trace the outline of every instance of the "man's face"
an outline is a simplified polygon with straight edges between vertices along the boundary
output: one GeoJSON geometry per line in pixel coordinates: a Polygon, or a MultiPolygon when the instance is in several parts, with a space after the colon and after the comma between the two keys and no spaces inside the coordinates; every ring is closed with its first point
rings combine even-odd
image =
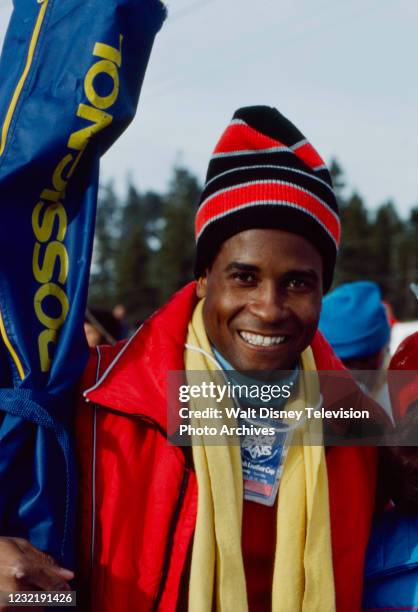
{"type": "Polygon", "coordinates": [[[235,235],[223,243],[210,270],[198,281],[197,296],[206,298],[203,315],[206,330],[210,340],[224,357],[238,370],[257,370],[290,369],[294,366],[303,350],[310,344],[318,325],[322,296],[322,261],[319,252],[305,239],[297,235],[279,230],[251,229],[235,235]]]}

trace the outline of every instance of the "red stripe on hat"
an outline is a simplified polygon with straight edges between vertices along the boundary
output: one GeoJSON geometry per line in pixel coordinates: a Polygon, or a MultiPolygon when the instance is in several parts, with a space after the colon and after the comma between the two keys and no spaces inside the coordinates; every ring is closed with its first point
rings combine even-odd
{"type": "Polygon", "coordinates": [[[318,153],[310,143],[305,143],[297,147],[292,149],[295,154],[306,164],[313,169],[326,164],[322,159],[318,153]]]}
{"type": "Polygon", "coordinates": [[[247,205],[259,205],[263,202],[274,205],[294,205],[299,207],[322,223],[327,229],[338,246],[340,239],[341,228],[339,220],[324,203],[311,194],[296,186],[281,182],[269,182],[261,181],[229,189],[215,194],[204,201],[197,212],[195,223],[195,236],[199,236],[204,226],[219,216],[234,212],[247,205]]]}
{"type": "Polygon", "coordinates": [[[213,154],[236,152],[248,150],[257,150],[280,146],[287,146],[282,143],[263,134],[245,124],[230,124],[223,133],[214,150],[213,154]]]}

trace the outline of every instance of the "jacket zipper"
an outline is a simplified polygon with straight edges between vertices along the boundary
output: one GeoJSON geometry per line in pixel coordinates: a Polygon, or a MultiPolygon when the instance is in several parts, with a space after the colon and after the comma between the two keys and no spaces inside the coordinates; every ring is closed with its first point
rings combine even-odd
{"type": "Polygon", "coordinates": [[[9,129],[22,91],[31,68],[35,54],[45,16],[50,0],[37,0],[40,7],[29,44],[25,66],[14,91],[13,95],[5,116],[0,135],[0,157],[3,155],[6,145],[9,129]]]}
{"type": "MultiPolygon", "coordinates": [[[[91,473],[92,491],[92,501],[91,524],[91,534],[90,567],[90,571],[93,572],[94,560],[95,542],[96,494],[95,482],[96,480],[96,459],[97,437],[97,407],[95,403],[93,405],[92,444],[92,469],[91,473]]],[[[96,372],[96,384],[100,377],[101,363],[101,357],[100,346],[96,346],[97,357],[96,372]]]]}
{"type": "Polygon", "coordinates": [[[174,537],[180,513],[183,503],[190,475],[190,468],[185,466],[184,468],[182,481],[179,494],[173,514],[168,535],[167,543],[162,571],[161,578],[155,601],[151,612],[157,612],[164,590],[168,574],[173,546],[174,537]]]}

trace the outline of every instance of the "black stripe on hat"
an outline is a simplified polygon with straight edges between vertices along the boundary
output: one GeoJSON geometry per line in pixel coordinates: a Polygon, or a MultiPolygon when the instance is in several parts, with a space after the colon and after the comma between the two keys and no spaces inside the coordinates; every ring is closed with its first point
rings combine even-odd
{"type": "Polygon", "coordinates": [[[260,153],[256,152],[248,154],[228,155],[211,158],[206,177],[206,183],[216,176],[232,168],[252,166],[273,165],[292,167],[296,168],[302,171],[310,173],[313,177],[317,177],[326,182],[332,189],[332,182],[328,170],[324,169],[315,171],[307,165],[293,152],[284,150],[286,151],[278,151],[267,153],[260,153]]]}
{"type": "Polygon", "coordinates": [[[284,116],[275,108],[267,106],[255,106],[251,107],[245,107],[237,110],[232,119],[240,119],[261,133],[283,143],[290,148],[292,146],[305,139],[305,136],[284,116]]]}
{"type": "Polygon", "coordinates": [[[304,170],[298,170],[294,168],[283,168],[279,166],[267,165],[269,166],[233,168],[215,177],[205,185],[200,198],[200,204],[210,196],[220,190],[249,182],[254,182],[274,180],[283,181],[290,184],[304,189],[320,199],[338,216],[338,207],[334,193],[331,187],[326,183],[304,170]]]}

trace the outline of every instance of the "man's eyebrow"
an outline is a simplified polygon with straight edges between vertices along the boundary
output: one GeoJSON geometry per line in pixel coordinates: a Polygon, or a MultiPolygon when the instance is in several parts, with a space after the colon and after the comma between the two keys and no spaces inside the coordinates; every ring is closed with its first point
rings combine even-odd
{"type": "Polygon", "coordinates": [[[299,277],[303,276],[308,277],[306,276],[312,277],[318,280],[319,280],[319,278],[318,274],[315,270],[310,268],[309,269],[305,269],[295,268],[297,269],[293,269],[286,272],[285,276],[299,276],[299,277]]]}
{"type": "Polygon", "coordinates": [[[258,266],[250,264],[248,264],[236,261],[233,261],[228,264],[225,269],[225,273],[230,271],[235,270],[246,272],[257,272],[261,269],[258,266]]]}

